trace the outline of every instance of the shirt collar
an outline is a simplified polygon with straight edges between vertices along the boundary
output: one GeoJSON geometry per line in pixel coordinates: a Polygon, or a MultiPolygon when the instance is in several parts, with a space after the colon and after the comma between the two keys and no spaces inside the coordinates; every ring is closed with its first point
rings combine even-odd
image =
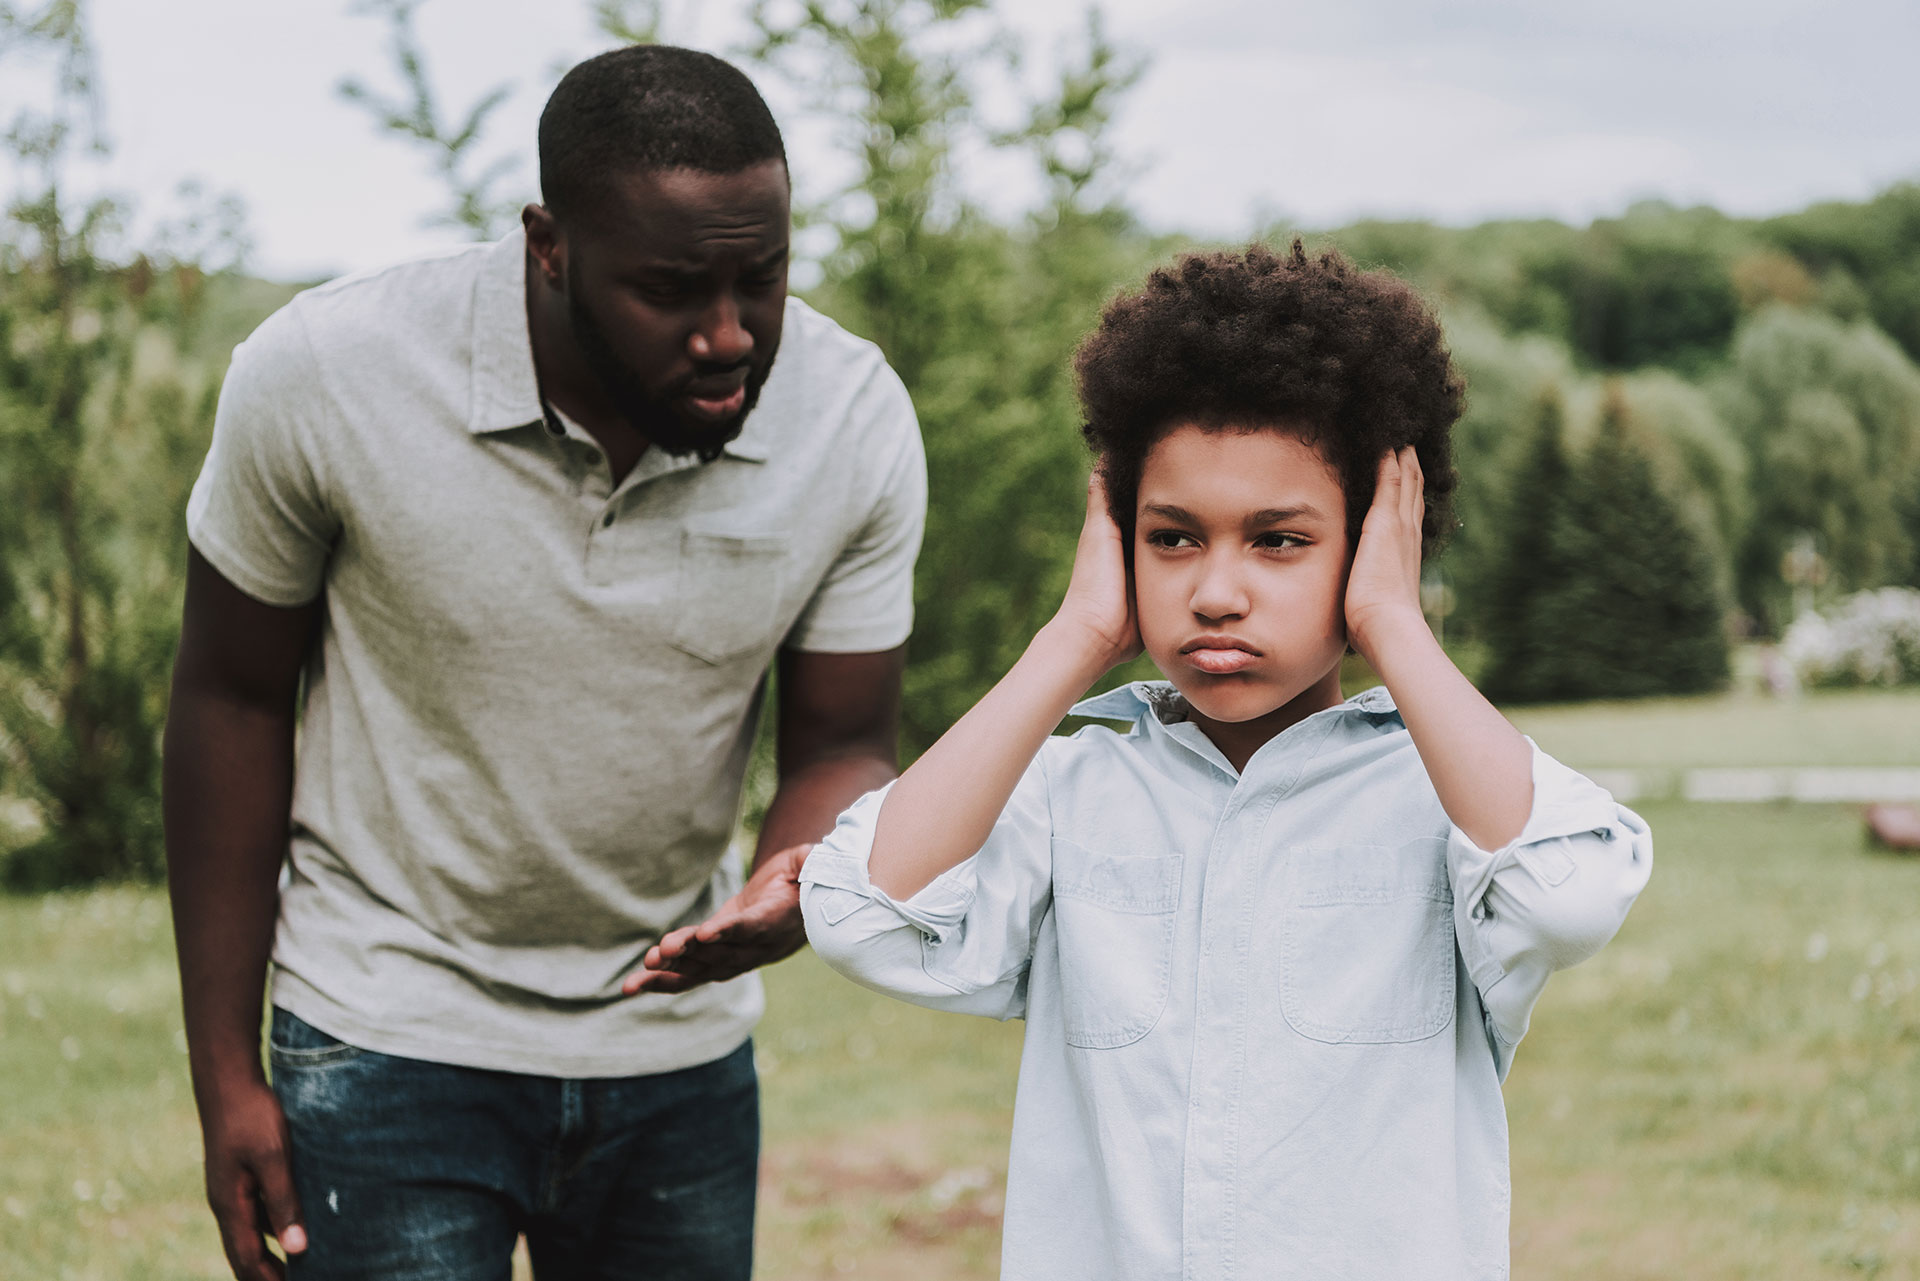
{"type": "MultiPolygon", "coordinates": [[[[516,429],[543,421],[544,416],[526,317],[526,251],[524,231],[516,229],[487,249],[475,286],[472,326],[470,400],[467,427],[475,435],[516,429]]],[[[748,416],[740,435],[723,449],[727,455],[749,461],[766,461],[771,449],[764,406],[748,416]]]]}
{"type": "MultiPolygon", "coordinates": [[[[1127,722],[1138,725],[1146,737],[1176,743],[1227,779],[1237,781],[1242,776],[1188,716],[1190,705],[1169,681],[1136,681],[1080,702],[1070,709],[1070,715],[1127,722]]],[[[1399,717],[1391,697],[1384,686],[1372,686],[1341,703],[1310,716],[1273,740],[1304,741],[1297,738],[1304,725],[1319,724],[1306,741],[1317,747],[1342,717],[1356,713],[1374,720],[1399,717]]],[[[1305,760],[1295,754],[1293,768],[1283,786],[1291,786],[1305,760]]],[[[1272,743],[1263,747],[1249,764],[1272,755],[1272,743]]]]}
{"type": "MultiPolygon", "coordinates": [[[[1071,715],[1089,718],[1134,722],[1150,711],[1162,725],[1186,721],[1186,701],[1169,681],[1136,681],[1084,700],[1070,708],[1071,715]]],[[[1396,705],[1384,684],[1359,692],[1341,705],[1371,716],[1397,715],[1396,705]]]]}
{"type": "Polygon", "coordinates": [[[517,228],[487,250],[475,287],[472,326],[470,390],[468,430],[476,435],[522,427],[544,419],[526,317],[524,232],[517,228]]]}

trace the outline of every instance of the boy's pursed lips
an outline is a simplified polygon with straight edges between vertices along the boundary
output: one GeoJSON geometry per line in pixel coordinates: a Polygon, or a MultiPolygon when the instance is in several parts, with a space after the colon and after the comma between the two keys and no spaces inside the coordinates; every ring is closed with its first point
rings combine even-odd
{"type": "Polygon", "coordinates": [[[1194,638],[1181,647],[1180,653],[1197,669],[1208,674],[1222,675],[1244,670],[1262,656],[1262,652],[1248,642],[1226,633],[1207,633],[1194,638]]]}

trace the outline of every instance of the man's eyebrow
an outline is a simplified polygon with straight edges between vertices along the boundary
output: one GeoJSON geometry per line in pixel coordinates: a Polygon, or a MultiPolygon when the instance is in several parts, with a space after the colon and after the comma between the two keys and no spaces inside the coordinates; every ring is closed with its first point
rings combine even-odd
{"type": "MultiPolygon", "coordinates": [[[[708,274],[710,267],[706,264],[692,261],[659,259],[661,260],[643,260],[633,265],[632,272],[637,275],[665,276],[686,279],[698,279],[708,274]]],[[[771,269],[787,258],[790,252],[790,246],[782,245],[760,258],[749,263],[747,270],[754,271],[771,269]]]]}

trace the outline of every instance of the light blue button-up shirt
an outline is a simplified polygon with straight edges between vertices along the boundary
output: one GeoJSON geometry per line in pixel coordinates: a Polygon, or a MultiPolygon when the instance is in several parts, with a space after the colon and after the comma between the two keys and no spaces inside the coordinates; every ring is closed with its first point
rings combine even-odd
{"type": "Polygon", "coordinates": [[[1649,828],[1600,788],[1535,749],[1533,810],[1519,839],[1497,853],[1481,850],[1448,821],[1391,698],[1379,687],[1303,720],[1267,742],[1238,773],[1196,726],[1170,684],[1143,681],[1080,704],[1075,714],[1133,722],[1124,735],[1100,726],[1046,741],[981,850],[909,899],[896,901],[872,885],[866,869],[883,790],[858,802],[804,864],[802,901],[810,942],[829,965],[868,987],[935,1008],[1027,1021],[1012,1135],[1002,1270],[1008,1281],[1229,1281],[1233,1278],[1408,1281],[1508,1275],[1508,1141],[1500,1085],[1549,973],[1590,956],[1614,934],[1651,871],[1649,828]]]}

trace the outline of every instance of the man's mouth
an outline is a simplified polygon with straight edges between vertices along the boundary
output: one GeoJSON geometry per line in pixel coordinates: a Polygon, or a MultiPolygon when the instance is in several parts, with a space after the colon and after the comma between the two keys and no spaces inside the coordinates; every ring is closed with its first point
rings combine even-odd
{"type": "Polygon", "coordinates": [[[722,422],[730,419],[739,413],[745,405],[746,388],[742,384],[723,396],[702,396],[689,393],[684,401],[695,416],[714,422],[722,422]]]}
{"type": "Polygon", "coordinates": [[[1258,661],[1261,656],[1260,652],[1238,638],[1222,634],[1209,634],[1195,638],[1182,647],[1180,653],[1196,669],[1208,675],[1228,675],[1243,671],[1258,661]]]}
{"type": "Polygon", "coordinates": [[[723,422],[731,419],[744,408],[749,370],[743,366],[721,376],[697,379],[690,383],[682,394],[682,400],[693,416],[711,422],[723,422]]]}

